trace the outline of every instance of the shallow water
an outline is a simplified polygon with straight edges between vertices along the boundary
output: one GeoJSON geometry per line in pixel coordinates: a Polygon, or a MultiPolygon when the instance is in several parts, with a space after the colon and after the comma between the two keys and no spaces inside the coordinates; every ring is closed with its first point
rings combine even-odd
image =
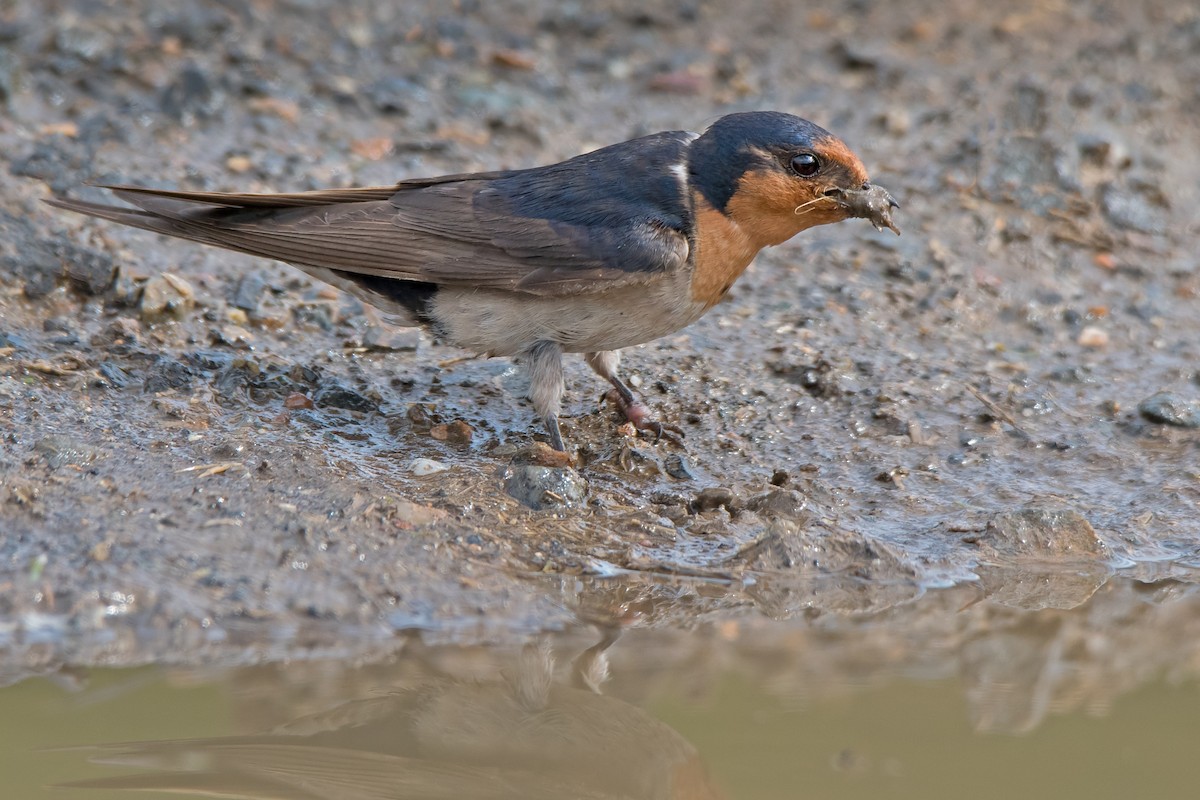
{"type": "Polygon", "coordinates": [[[390,651],[368,658],[316,659],[236,667],[65,670],[0,689],[0,767],[9,797],[125,798],[131,788],[244,797],[922,797],[1189,797],[1200,778],[1194,752],[1200,708],[1200,593],[1191,585],[1114,580],[1075,609],[1027,611],[972,599],[959,588],[933,592],[908,605],[873,614],[812,613],[783,623],[755,616],[717,620],[692,630],[580,626],[551,636],[503,645],[436,644],[416,631],[396,638],[390,651]]]}

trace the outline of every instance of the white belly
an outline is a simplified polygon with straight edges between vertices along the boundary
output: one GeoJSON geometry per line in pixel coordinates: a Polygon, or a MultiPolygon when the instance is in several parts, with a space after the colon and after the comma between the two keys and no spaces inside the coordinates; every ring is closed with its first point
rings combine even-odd
{"type": "Polygon", "coordinates": [[[535,341],[557,342],[565,352],[594,352],[619,349],[653,340],[678,330],[699,318],[708,308],[691,299],[687,273],[668,277],[650,286],[623,287],[607,292],[561,297],[546,297],[502,291],[442,288],[433,300],[432,315],[447,340],[457,346],[483,353],[506,356],[518,355],[535,341]]]}

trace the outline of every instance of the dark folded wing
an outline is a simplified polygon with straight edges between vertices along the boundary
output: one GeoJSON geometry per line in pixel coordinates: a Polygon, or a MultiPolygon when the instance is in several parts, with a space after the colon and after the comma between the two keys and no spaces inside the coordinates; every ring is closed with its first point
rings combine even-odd
{"type": "Polygon", "coordinates": [[[652,206],[629,204],[628,213],[590,214],[569,209],[562,213],[529,213],[530,201],[505,190],[504,173],[403,182],[395,186],[272,195],[169,191],[120,186],[106,187],[138,208],[134,209],[70,200],[52,200],[53,205],[154,231],[303,266],[322,267],[349,273],[458,286],[515,290],[539,294],[570,294],[640,283],[657,274],[677,270],[688,262],[689,244],[676,219],[655,214],[652,206]]]}

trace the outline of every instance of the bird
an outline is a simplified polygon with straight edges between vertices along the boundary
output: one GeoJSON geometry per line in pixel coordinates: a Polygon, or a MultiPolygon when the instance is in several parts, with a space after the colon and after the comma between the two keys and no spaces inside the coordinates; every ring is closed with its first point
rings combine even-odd
{"type": "Polygon", "coordinates": [[[710,775],[699,750],[680,733],[641,708],[601,691],[609,669],[604,651],[617,634],[610,634],[572,662],[570,685],[556,679],[554,653],[548,641],[528,645],[496,675],[478,671],[468,681],[437,672],[409,653],[389,684],[365,696],[279,724],[264,732],[220,737],[117,742],[68,749],[85,752],[93,763],[135,768],[133,772],[58,784],[60,788],[144,791],[227,798],[338,798],[345,800],[392,798],[490,798],[494,800],[618,800],[622,798],[720,800],[726,795],[710,775]]]}
{"type": "Polygon", "coordinates": [[[702,133],[679,130],[645,135],[546,166],[406,179],[392,185],[282,193],[240,193],[154,189],[128,185],[101,185],[129,207],[65,198],[47,199],[52,206],[174,237],[285,262],[378,308],[390,324],[430,328],[436,339],[487,356],[513,357],[525,364],[530,378],[529,397],[555,451],[566,451],[559,423],[565,389],[563,353],[581,353],[589,367],[611,386],[607,395],[636,428],[658,438],[683,431],[653,419],[619,375],[620,350],[681,330],[717,305],[763,248],[778,245],[809,228],[857,217],[900,234],[890,215],[899,205],[888,191],[870,181],[863,162],[842,140],[809,120],[780,111],[748,111],[721,116],[702,133]]]}

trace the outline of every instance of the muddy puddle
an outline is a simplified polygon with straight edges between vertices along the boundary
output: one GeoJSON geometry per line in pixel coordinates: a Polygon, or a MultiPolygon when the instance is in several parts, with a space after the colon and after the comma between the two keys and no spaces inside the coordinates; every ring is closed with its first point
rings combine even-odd
{"type": "Polygon", "coordinates": [[[1200,14],[1192,3],[852,3],[831,11],[783,3],[302,3],[0,2],[0,681],[0,772],[28,798],[80,779],[168,789],[168,780],[267,797],[313,780],[351,779],[345,797],[374,797],[372,780],[441,788],[442,796],[630,796],[708,796],[881,795],[1173,796],[1197,778],[1180,744],[1194,741],[1196,586],[1200,584],[1200,167],[1194,127],[1200,81],[1200,14]],[[841,135],[899,202],[900,238],[860,220],[813,230],[763,254],[722,304],[689,329],[626,352],[623,370],[646,404],[684,432],[683,443],[649,440],[622,426],[587,367],[572,359],[562,431],[576,452],[572,467],[547,455],[518,369],[387,327],[358,303],[283,266],[67,215],[40,202],[53,195],[106,200],[95,182],[202,190],[293,191],[542,164],[652,131],[704,127],[725,112],[765,108],[796,112],[841,135]],[[570,731],[556,760],[537,760],[498,733],[544,715],[570,731]],[[606,736],[595,715],[632,732],[616,770],[606,736]],[[488,727],[454,731],[481,706],[496,712],[488,727]],[[377,724],[394,750],[355,737],[377,724]],[[610,755],[571,751],[576,734],[610,755]],[[75,743],[97,751],[30,752],[75,743]]]}
{"type": "Polygon", "coordinates": [[[1193,585],[1117,580],[1072,609],[1019,610],[956,588],[930,592],[918,601],[881,612],[850,614],[815,611],[784,622],[738,613],[684,629],[657,625],[645,588],[612,581],[609,607],[591,606],[591,622],[505,644],[465,645],[446,642],[446,635],[414,631],[358,652],[347,637],[335,648],[286,662],[168,667],[68,669],[0,688],[0,767],[9,797],[116,798],[139,792],[247,797],[760,798],[797,797],[1187,797],[1200,773],[1192,753],[1200,704],[1200,599],[1193,585]]]}

